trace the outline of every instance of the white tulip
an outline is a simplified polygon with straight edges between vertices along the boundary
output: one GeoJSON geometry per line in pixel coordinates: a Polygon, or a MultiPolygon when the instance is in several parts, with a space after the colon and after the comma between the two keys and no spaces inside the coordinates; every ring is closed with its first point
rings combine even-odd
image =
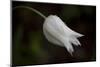
{"type": "Polygon", "coordinates": [[[84,36],[83,35],[76,32],[72,30],[66,25],[65,24],[59,17],[55,15],[51,15],[47,17],[45,16],[40,12],[33,8],[25,6],[18,6],[13,9],[20,8],[25,8],[31,10],[39,15],[46,20],[45,21],[43,24],[43,31],[45,36],[48,41],[56,45],[58,45],[62,47],[65,47],[71,55],[72,55],[72,54],[74,51],[72,44],[77,46],[80,45],[81,45],[77,38],[80,37],[84,36]]]}
{"type": "Polygon", "coordinates": [[[45,36],[48,41],[52,43],[66,48],[71,55],[72,55],[72,53],[74,50],[72,44],[77,45],[75,46],[81,45],[77,38],[80,37],[84,36],[83,35],[76,32],[72,30],[66,25],[65,24],[58,16],[54,15],[52,15],[48,16],[45,20],[44,24],[43,25],[43,31],[45,36]]]}

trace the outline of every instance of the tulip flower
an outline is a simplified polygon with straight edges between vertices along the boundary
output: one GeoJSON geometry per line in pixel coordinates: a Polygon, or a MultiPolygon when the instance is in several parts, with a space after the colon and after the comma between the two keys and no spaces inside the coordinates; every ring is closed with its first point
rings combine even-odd
{"type": "Polygon", "coordinates": [[[80,45],[81,45],[77,38],[80,37],[84,36],[83,35],[76,32],[72,30],[66,25],[65,24],[58,16],[54,15],[52,15],[48,16],[45,20],[45,21],[43,25],[43,31],[45,36],[48,41],[56,45],[58,45],[62,47],[65,47],[72,56],[72,52],[74,51],[72,44],[77,46],[80,45]]]}
{"type": "Polygon", "coordinates": [[[74,31],[67,26],[58,16],[54,15],[50,15],[47,17],[45,16],[40,12],[33,8],[28,7],[24,6],[18,6],[14,8],[26,8],[33,11],[38,14],[45,19],[44,23],[43,24],[43,31],[44,35],[48,41],[56,45],[63,47],[65,47],[70,54],[72,55],[73,51],[74,53],[74,49],[72,45],[72,44],[76,46],[80,45],[81,47],[81,45],[78,39],[76,39],[83,36],[83,35],[74,31]]]}

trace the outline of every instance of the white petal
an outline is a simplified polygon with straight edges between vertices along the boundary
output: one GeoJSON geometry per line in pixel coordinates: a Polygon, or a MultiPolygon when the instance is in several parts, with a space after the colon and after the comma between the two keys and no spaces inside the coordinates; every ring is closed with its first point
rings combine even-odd
{"type": "Polygon", "coordinates": [[[51,16],[47,17],[47,18],[44,23],[43,26],[43,30],[45,37],[46,35],[47,40],[53,43],[58,45],[63,46],[63,44],[61,42],[61,36],[62,36],[60,32],[59,31],[59,27],[57,26],[60,26],[55,24],[58,22],[56,22],[54,17],[51,16]],[[51,36],[53,37],[50,37],[51,36]]]}
{"type": "Polygon", "coordinates": [[[47,40],[52,43],[54,44],[58,44],[59,46],[64,47],[60,41],[52,35],[43,27],[43,31],[47,40]]]}
{"type": "Polygon", "coordinates": [[[64,37],[62,40],[64,45],[68,52],[72,55],[72,53],[74,52],[73,45],[72,47],[70,40],[69,42],[69,38],[67,39],[68,38],[64,39],[64,37]]]}
{"type": "Polygon", "coordinates": [[[81,47],[81,45],[77,38],[73,37],[70,39],[70,40],[72,44],[77,46],[80,45],[81,47]]]}

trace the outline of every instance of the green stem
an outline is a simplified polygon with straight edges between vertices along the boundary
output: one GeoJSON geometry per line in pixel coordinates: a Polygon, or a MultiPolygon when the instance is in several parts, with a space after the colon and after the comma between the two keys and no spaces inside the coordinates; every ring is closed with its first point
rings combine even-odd
{"type": "Polygon", "coordinates": [[[30,7],[24,6],[16,6],[18,7],[14,7],[14,9],[21,8],[25,8],[31,10],[39,15],[45,19],[46,17],[46,16],[42,14],[42,13],[35,9],[30,7]]]}

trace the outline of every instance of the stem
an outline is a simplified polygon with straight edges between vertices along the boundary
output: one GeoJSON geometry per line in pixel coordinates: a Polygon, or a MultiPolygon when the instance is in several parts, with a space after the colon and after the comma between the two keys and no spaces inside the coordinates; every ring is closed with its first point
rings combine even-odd
{"type": "Polygon", "coordinates": [[[41,17],[45,19],[46,17],[46,16],[42,14],[42,13],[35,9],[30,7],[24,6],[16,6],[18,7],[14,7],[14,9],[21,8],[25,8],[30,10],[36,13],[41,16],[41,17]]]}

